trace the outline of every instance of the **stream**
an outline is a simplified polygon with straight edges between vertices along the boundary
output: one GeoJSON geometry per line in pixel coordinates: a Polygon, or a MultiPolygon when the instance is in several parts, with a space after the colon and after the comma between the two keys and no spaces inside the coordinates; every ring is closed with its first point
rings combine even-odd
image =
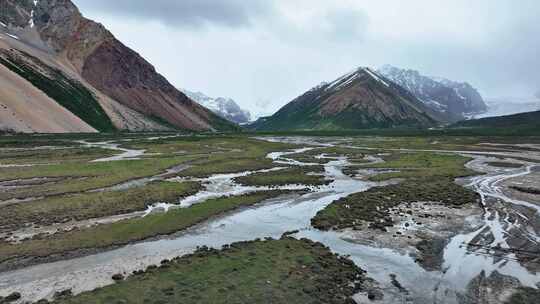
{"type": "Polygon", "coordinates": [[[124,148],[120,147],[120,144],[115,143],[107,141],[105,142],[90,142],[82,140],[76,142],[85,146],[89,148],[99,148],[117,151],[122,152],[119,154],[114,156],[97,159],[91,162],[104,162],[126,160],[134,160],[138,159],[145,154],[146,150],[141,150],[124,148]]]}
{"type": "MultiPolygon", "coordinates": [[[[329,246],[333,252],[347,255],[371,277],[376,280],[384,294],[383,301],[369,302],[362,293],[355,297],[358,303],[460,303],[460,296],[466,293],[468,284],[483,271],[488,275],[495,271],[516,278],[523,286],[536,287],[540,282],[540,274],[535,274],[521,264],[512,252],[497,256],[472,252],[466,244],[488,239],[481,244],[486,248],[494,247],[506,249],[511,247],[510,235],[517,235],[534,244],[539,238],[534,223],[538,223],[538,205],[508,197],[500,186],[503,182],[529,174],[535,165],[524,161],[514,160],[526,164],[521,168],[513,169],[492,167],[487,164],[495,156],[488,153],[465,151],[441,151],[439,152],[464,154],[473,158],[467,167],[486,174],[458,180],[459,183],[480,193],[484,210],[482,219],[471,219],[471,229],[450,239],[444,251],[443,271],[427,271],[420,266],[411,255],[395,248],[386,248],[349,241],[345,232],[334,231],[324,232],[311,228],[310,220],[319,211],[334,201],[354,193],[364,191],[391,182],[378,183],[366,181],[362,177],[362,169],[357,177],[352,178],[342,172],[350,164],[346,157],[318,157],[328,160],[324,165],[325,177],[333,182],[327,185],[316,187],[308,187],[304,185],[290,185],[277,188],[294,190],[309,188],[310,192],[303,194],[290,194],[267,200],[256,205],[229,213],[173,235],[124,246],[111,250],[77,258],[42,264],[0,274],[0,294],[4,295],[16,291],[22,294],[22,301],[36,301],[43,298],[51,298],[54,292],[71,289],[75,294],[114,283],[110,277],[117,273],[129,273],[177,256],[193,252],[199,246],[220,247],[234,242],[269,237],[278,238],[286,231],[299,230],[295,237],[306,237],[329,246]],[[392,281],[390,274],[394,276],[407,291],[399,290],[392,281]],[[511,206],[533,210],[525,214],[511,206]]],[[[256,172],[215,175],[202,180],[204,187],[199,193],[181,200],[175,204],[156,204],[144,212],[139,212],[137,216],[144,216],[153,212],[165,212],[171,208],[183,208],[212,198],[271,189],[264,187],[247,187],[234,183],[233,178],[252,174],[256,172]]],[[[291,159],[287,155],[316,149],[321,146],[333,146],[339,143],[323,143],[307,138],[262,138],[266,140],[303,144],[306,148],[272,153],[268,155],[278,167],[268,170],[278,170],[284,165],[305,166],[316,165],[291,159]]],[[[131,159],[141,155],[132,153],[121,158],[131,159]]],[[[372,156],[368,160],[380,162],[379,158],[372,156]]]]}

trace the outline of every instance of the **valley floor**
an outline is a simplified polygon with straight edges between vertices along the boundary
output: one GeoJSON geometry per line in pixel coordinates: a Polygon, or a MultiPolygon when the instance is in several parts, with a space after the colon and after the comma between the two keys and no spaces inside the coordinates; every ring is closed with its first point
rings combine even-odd
{"type": "Polygon", "coordinates": [[[97,135],[0,136],[0,303],[46,302],[78,303],[537,303],[540,283],[540,138],[468,137],[285,136],[145,134],[97,135]]]}

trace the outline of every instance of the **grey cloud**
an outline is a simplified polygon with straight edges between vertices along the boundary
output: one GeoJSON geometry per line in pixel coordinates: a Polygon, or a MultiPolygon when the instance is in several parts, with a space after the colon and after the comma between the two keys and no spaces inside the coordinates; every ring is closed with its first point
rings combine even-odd
{"type": "Polygon", "coordinates": [[[341,10],[334,10],[327,13],[325,17],[330,27],[326,30],[326,34],[331,37],[338,40],[363,39],[367,28],[369,24],[369,19],[365,12],[360,10],[343,9],[341,10]]]}
{"type": "Polygon", "coordinates": [[[295,23],[283,16],[277,15],[273,15],[262,22],[262,28],[266,29],[275,39],[288,45],[302,49],[317,49],[322,51],[326,48],[333,48],[338,45],[343,48],[349,45],[355,45],[364,42],[369,23],[369,18],[364,11],[345,6],[335,8],[315,14],[302,24],[295,23]]]}
{"type": "Polygon", "coordinates": [[[113,32],[150,59],[159,69],[168,71],[166,76],[183,87],[197,89],[209,94],[232,96],[243,106],[262,113],[275,109],[317,83],[330,80],[352,68],[361,65],[377,67],[386,63],[418,70],[425,74],[471,82],[486,97],[514,96],[519,97],[531,96],[540,89],[540,29],[537,16],[540,11],[540,0],[521,0],[518,5],[512,0],[444,1],[434,5],[432,0],[403,1],[293,0],[74,0],[84,13],[99,21],[105,21],[113,32]],[[181,30],[170,31],[154,24],[156,21],[181,30]],[[156,41],[169,43],[168,48],[156,47],[156,41]],[[172,49],[181,50],[182,58],[170,59],[176,54],[172,49]],[[433,12],[437,19],[426,18],[433,12]],[[398,9],[393,13],[390,4],[398,9]],[[417,12],[414,8],[423,9],[427,11],[417,12]],[[424,18],[418,17],[418,13],[424,13],[424,18]],[[212,30],[201,32],[205,27],[212,30]]]}
{"type": "Polygon", "coordinates": [[[269,1],[261,0],[229,0],[225,1],[217,0],[183,0],[179,1],[165,0],[74,0],[75,3],[84,10],[96,11],[117,16],[140,19],[141,21],[148,20],[158,21],[171,26],[194,28],[201,28],[210,24],[235,28],[247,26],[252,23],[252,18],[272,12],[272,7],[269,1]]]}
{"type": "Polygon", "coordinates": [[[149,21],[157,21],[170,26],[193,30],[202,29],[209,25],[233,28],[246,28],[259,27],[280,37],[291,42],[312,44],[311,40],[316,43],[336,41],[343,42],[352,39],[357,40],[363,38],[368,22],[368,17],[363,11],[348,7],[335,8],[312,18],[310,28],[298,28],[286,18],[280,15],[275,6],[280,2],[265,0],[113,0],[72,0],[85,12],[90,11],[109,15],[135,19],[140,22],[149,21]]]}

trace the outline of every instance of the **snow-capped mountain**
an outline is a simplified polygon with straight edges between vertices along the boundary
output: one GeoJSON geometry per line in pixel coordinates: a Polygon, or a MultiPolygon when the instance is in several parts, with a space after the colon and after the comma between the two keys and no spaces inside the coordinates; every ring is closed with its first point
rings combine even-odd
{"type": "Polygon", "coordinates": [[[442,78],[425,76],[414,70],[408,69],[402,69],[389,65],[385,65],[378,70],[379,73],[411,92],[427,106],[434,110],[443,114],[451,121],[457,121],[486,111],[487,107],[482,97],[476,89],[466,82],[457,82],[442,78]]]}
{"type": "Polygon", "coordinates": [[[272,116],[260,118],[249,127],[258,130],[326,130],[387,128],[406,127],[430,127],[438,125],[440,119],[431,115],[430,109],[409,92],[371,69],[366,67],[356,69],[342,76],[330,83],[324,82],[309,90],[286,105],[272,116]]]}
{"type": "Polygon", "coordinates": [[[192,92],[185,89],[181,90],[190,98],[200,104],[209,109],[220,116],[230,121],[234,122],[238,124],[243,124],[247,123],[251,120],[251,116],[250,112],[241,108],[233,99],[220,97],[214,98],[208,96],[200,92],[192,92]]]}

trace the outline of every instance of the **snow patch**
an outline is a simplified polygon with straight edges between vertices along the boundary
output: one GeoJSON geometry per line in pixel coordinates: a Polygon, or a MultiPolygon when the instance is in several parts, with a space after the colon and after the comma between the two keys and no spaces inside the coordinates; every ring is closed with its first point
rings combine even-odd
{"type": "Polygon", "coordinates": [[[336,86],[335,85],[335,90],[337,90],[346,86],[353,82],[357,77],[358,79],[359,74],[358,73],[354,73],[356,74],[351,75],[347,78],[340,84],[336,86]]]}
{"type": "Polygon", "coordinates": [[[372,77],[379,82],[388,87],[390,87],[391,86],[378,75],[369,68],[364,68],[364,72],[365,71],[372,77]]]}
{"type": "Polygon", "coordinates": [[[456,94],[460,99],[465,100],[466,100],[466,97],[462,96],[460,93],[458,88],[454,88],[454,90],[456,94]]]}
{"type": "Polygon", "coordinates": [[[387,87],[390,87],[390,84],[387,82],[380,76],[369,68],[359,68],[345,74],[337,79],[331,83],[326,86],[325,91],[333,90],[337,90],[346,86],[352,83],[356,79],[363,75],[359,72],[363,71],[374,79],[387,87]]]}
{"type": "Polygon", "coordinates": [[[18,36],[8,33],[5,34],[12,38],[18,40],[20,40],[18,36]]]}
{"type": "Polygon", "coordinates": [[[35,24],[34,23],[34,10],[31,11],[31,16],[29,22],[30,28],[34,28],[35,24]]]}
{"type": "Polygon", "coordinates": [[[328,87],[324,90],[327,91],[333,88],[340,83],[350,77],[357,72],[357,69],[356,69],[352,71],[347,73],[334,81],[328,85],[328,87]]]}
{"type": "Polygon", "coordinates": [[[447,105],[439,103],[438,101],[434,100],[433,99],[429,100],[420,99],[423,103],[429,106],[436,108],[436,109],[445,112],[448,107],[447,105]]]}
{"type": "Polygon", "coordinates": [[[233,99],[220,97],[216,98],[209,97],[203,93],[199,92],[192,92],[188,90],[181,89],[187,96],[199,104],[207,108],[213,112],[225,118],[233,121],[237,123],[243,123],[251,121],[251,114],[247,111],[242,109],[233,99]]]}

